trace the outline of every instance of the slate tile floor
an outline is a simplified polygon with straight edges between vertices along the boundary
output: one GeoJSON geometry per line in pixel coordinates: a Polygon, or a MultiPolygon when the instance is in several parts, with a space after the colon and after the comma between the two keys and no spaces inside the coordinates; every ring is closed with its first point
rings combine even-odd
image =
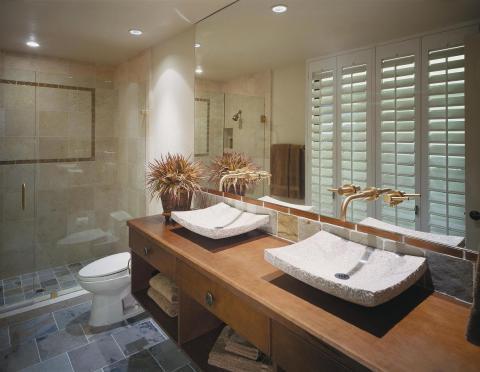
{"type": "Polygon", "coordinates": [[[111,326],[92,328],[88,326],[91,302],[87,302],[38,316],[32,319],[0,328],[0,372],[20,371],[69,372],[136,372],[156,371],[167,372],[199,371],[190,360],[149,316],[146,312],[111,326]]]}
{"type": "Polygon", "coordinates": [[[50,268],[35,272],[20,275],[0,280],[0,311],[5,307],[35,298],[44,297],[49,299],[51,291],[71,290],[80,289],[75,277],[79,270],[84,266],[93,261],[91,260],[50,268]]]}

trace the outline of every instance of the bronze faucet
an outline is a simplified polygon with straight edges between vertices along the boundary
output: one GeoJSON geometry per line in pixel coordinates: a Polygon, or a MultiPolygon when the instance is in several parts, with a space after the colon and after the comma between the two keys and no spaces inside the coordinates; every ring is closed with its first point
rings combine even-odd
{"type": "Polygon", "coordinates": [[[351,201],[359,199],[369,201],[378,199],[382,194],[384,201],[393,207],[396,206],[404,201],[422,196],[419,194],[410,194],[400,191],[387,188],[382,188],[370,187],[362,191],[360,187],[352,184],[350,185],[344,185],[336,189],[329,189],[329,190],[346,196],[341,205],[341,209],[340,218],[342,221],[346,221],[347,208],[351,201]]]}
{"type": "Polygon", "coordinates": [[[257,171],[252,171],[241,169],[233,171],[227,171],[221,178],[219,182],[219,191],[223,191],[224,183],[228,180],[236,180],[240,179],[253,180],[258,180],[267,179],[267,182],[270,183],[271,173],[264,171],[259,170],[257,171]]]}

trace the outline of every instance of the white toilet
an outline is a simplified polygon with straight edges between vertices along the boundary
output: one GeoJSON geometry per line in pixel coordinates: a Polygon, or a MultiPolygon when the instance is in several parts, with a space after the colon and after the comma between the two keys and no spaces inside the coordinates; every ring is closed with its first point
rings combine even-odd
{"type": "Polygon", "coordinates": [[[95,261],[82,268],[77,275],[78,281],[80,286],[93,294],[93,298],[89,323],[93,327],[103,326],[115,323],[125,319],[123,300],[130,294],[131,286],[131,278],[129,270],[130,253],[126,252],[108,256],[95,261]]]}

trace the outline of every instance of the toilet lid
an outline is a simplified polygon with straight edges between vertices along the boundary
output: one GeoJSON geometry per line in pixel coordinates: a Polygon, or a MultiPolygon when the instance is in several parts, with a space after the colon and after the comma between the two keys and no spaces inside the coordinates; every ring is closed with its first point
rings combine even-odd
{"type": "Polygon", "coordinates": [[[89,278],[106,276],[118,273],[127,269],[129,258],[130,260],[130,253],[126,252],[112,255],[102,258],[91,263],[82,268],[78,273],[79,276],[89,278]]]}

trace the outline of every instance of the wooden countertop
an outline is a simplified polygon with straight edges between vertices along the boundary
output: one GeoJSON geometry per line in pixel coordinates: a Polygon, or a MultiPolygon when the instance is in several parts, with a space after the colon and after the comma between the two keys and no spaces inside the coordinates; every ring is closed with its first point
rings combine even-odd
{"type": "Polygon", "coordinates": [[[285,246],[288,242],[257,231],[238,237],[216,241],[195,234],[178,225],[164,225],[162,215],[129,220],[128,226],[146,236],[183,261],[214,280],[222,283],[233,292],[272,318],[304,336],[317,338],[373,370],[400,371],[480,371],[480,348],[467,342],[464,336],[470,309],[466,305],[440,295],[427,292],[420,287],[414,286],[393,300],[375,308],[367,308],[346,302],[315,289],[283,273],[262,259],[265,248],[285,246]]]}

